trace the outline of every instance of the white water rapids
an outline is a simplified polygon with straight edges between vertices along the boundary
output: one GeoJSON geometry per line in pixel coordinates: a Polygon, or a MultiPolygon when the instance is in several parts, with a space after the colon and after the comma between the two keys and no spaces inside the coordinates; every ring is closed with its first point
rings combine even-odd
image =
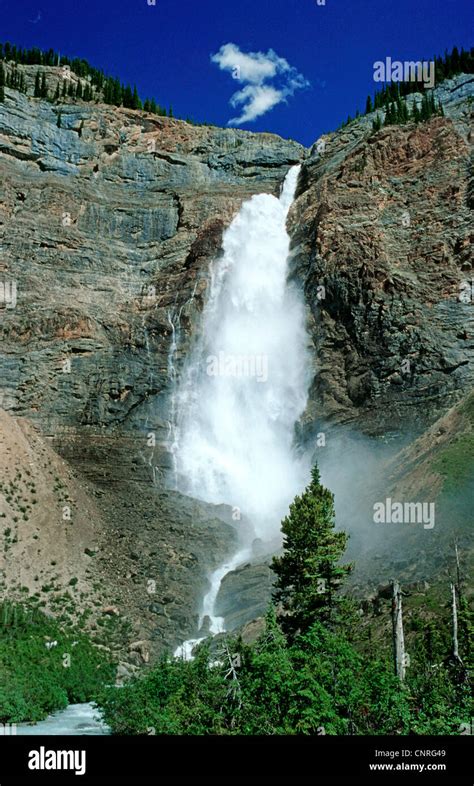
{"type": "MultiPolygon", "coordinates": [[[[225,503],[233,507],[239,538],[239,552],[210,576],[210,588],[203,600],[199,625],[209,616],[211,633],[222,632],[224,620],[214,614],[215,602],[223,576],[251,557],[256,542],[260,552],[273,553],[281,544],[280,524],[294,496],[305,488],[310,468],[294,449],[294,426],[305,409],[309,379],[304,307],[300,293],[288,281],[289,238],[286,229],[287,214],[293,200],[300,167],[293,167],[286,177],[280,199],[267,194],[256,195],[244,203],[223,238],[224,254],[212,264],[208,299],[202,315],[202,331],[183,370],[175,401],[177,416],[174,456],[179,491],[211,503],[225,503]]],[[[178,648],[175,654],[189,658],[195,639],[178,648]]]]}

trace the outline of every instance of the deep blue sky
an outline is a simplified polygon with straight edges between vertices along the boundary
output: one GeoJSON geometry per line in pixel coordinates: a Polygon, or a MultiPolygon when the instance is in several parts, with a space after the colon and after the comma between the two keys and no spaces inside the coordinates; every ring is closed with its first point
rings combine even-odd
{"type": "Polygon", "coordinates": [[[363,110],[368,92],[373,93],[373,63],[388,56],[403,60],[426,59],[455,45],[471,47],[474,16],[472,0],[326,0],[326,6],[317,6],[317,0],[156,0],[156,6],[150,8],[144,0],[0,0],[0,40],[27,46],[51,47],[71,56],[82,56],[92,64],[137,86],[141,96],[154,95],[159,103],[173,106],[176,115],[187,116],[224,126],[236,112],[227,104],[233,92],[243,86],[210,62],[210,55],[230,41],[246,52],[273,50],[298,70],[311,84],[254,122],[241,126],[250,130],[270,131],[310,144],[322,133],[335,127],[358,107],[363,110]]]}

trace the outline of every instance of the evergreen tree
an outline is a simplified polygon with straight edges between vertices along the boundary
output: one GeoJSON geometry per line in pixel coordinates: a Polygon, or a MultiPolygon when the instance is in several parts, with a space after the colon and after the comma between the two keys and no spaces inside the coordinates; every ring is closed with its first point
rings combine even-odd
{"type": "Polygon", "coordinates": [[[76,98],[78,99],[82,99],[83,95],[83,89],[81,80],[79,80],[77,85],[76,94],[76,98]]]}
{"type": "Polygon", "coordinates": [[[136,86],[134,86],[133,94],[132,99],[132,103],[131,105],[133,109],[141,109],[142,105],[138,95],[138,92],[136,86]]]}
{"type": "Polygon", "coordinates": [[[305,631],[318,619],[332,619],[341,599],[335,595],[352,566],[338,564],[346,548],[348,537],[344,532],[335,532],[334,495],[321,484],[319,471],[316,465],[312,471],[311,482],[300,497],[296,497],[290,507],[289,514],[281,524],[284,537],[284,551],[282,556],[274,558],[272,567],[277,576],[275,600],[282,604],[285,615],[282,622],[283,628],[291,632],[305,631]]]}
{"type": "Polygon", "coordinates": [[[173,110],[172,106],[170,105],[168,112],[168,116],[169,118],[173,118],[174,117],[173,110]]]}
{"type": "Polygon", "coordinates": [[[57,102],[59,101],[60,97],[60,87],[59,82],[58,80],[54,97],[54,101],[57,102]]]}
{"type": "Polygon", "coordinates": [[[405,100],[400,97],[399,98],[396,105],[397,109],[397,123],[402,124],[408,122],[409,118],[409,114],[407,104],[405,100]]]}
{"type": "Polygon", "coordinates": [[[423,123],[428,120],[430,116],[430,103],[429,98],[427,93],[423,94],[420,112],[420,119],[423,123]]]}
{"type": "Polygon", "coordinates": [[[133,96],[132,92],[131,87],[127,85],[124,89],[123,92],[123,106],[127,108],[133,108],[133,96]]]}
{"type": "Polygon", "coordinates": [[[372,100],[370,94],[367,98],[366,104],[366,108],[365,111],[367,115],[373,111],[372,100]]]}
{"type": "Polygon", "coordinates": [[[58,128],[61,128],[62,126],[62,113],[60,112],[58,112],[57,118],[57,122],[56,124],[58,128]]]}
{"type": "Polygon", "coordinates": [[[433,90],[429,95],[428,99],[429,103],[429,111],[430,117],[436,114],[437,110],[434,93],[433,90]]]}
{"type": "Polygon", "coordinates": [[[377,113],[375,118],[372,123],[372,128],[374,132],[375,132],[379,131],[382,127],[382,121],[379,113],[377,113]]]}
{"type": "Polygon", "coordinates": [[[124,89],[117,78],[113,82],[113,95],[111,103],[117,106],[121,106],[124,102],[124,89]]]}
{"type": "Polygon", "coordinates": [[[460,70],[461,61],[458,48],[455,46],[452,51],[451,56],[451,66],[453,74],[459,73],[461,69],[460,70]]]}
{"type": "Polygon", "coordinates": [[[461,72],[468,73],[469,73],[469,52],[468,52],[463,48],[461,49],[460,58],[460,64],[461,72]]]}
{"type": "Polygon", "coordinates": [[[35,98],[40,98],[41,96],[41,82],[40,73],[39,70],[36,74],[35,80],[34,95],[35,98]]]}
{"type": "Polygon", "coordinates": [[[5,70],[3,64],[4,63],[0,63],[0,87],[4,87],[5,85],[5,70]]]}
{"type": "Polygon", "coordinates": [[[103,92],[103,100],[105,104],[111,104],[111,87],[110,82],[111,81],[107,80],[104,85],[103,92]]]}
{"type": "Polygon", "coordinates": [[[47,99],[48,95],[47,85],[45,72],[43,72],[41,80],[40,97],[46,99],[47,99]]]}

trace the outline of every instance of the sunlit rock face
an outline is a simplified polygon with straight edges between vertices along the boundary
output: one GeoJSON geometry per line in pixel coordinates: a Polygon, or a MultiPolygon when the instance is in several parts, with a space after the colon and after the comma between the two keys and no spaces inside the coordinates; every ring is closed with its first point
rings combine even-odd
{"type": "Polygon", "coordinates": [[[471,164],[474,78],[464,75],[444,83],[436,92],[446,115],[418,125],[391,126],[373,134],[372,114],[317,142],[303,165],[297,199],[290,213],[290,232],[295,252],[293,271],[304,288],[311,313],[315,369],[308,420],[324,419],[335,424],[349,424],[370,434],[420,430],[458,401],[473,382],[472,247],[473,170],[471,164]]]}

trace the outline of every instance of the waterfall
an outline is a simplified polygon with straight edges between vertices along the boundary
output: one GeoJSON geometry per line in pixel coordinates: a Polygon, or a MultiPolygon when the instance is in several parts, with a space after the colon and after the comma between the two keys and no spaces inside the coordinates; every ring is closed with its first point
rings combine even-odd
{"type": "Polygon", "coordinates": [[[172,459],[173,467],[173,488],[176,489],[178,484],[176,452],[178,447],[178,438],[176,418],[177,371],[176,368],[176,358],[178,350],[180,336],[182,307],[178,312],[176,320],[174,320],[170,311],[167,315],[168,322],[171,328],[171,341],[167,365],[168,379],[170,386],[170,401],[168,427],[168,437],[167,441],[168,449],[172,459]]]}
{"type": "Polygon", "coordinates": [[[177,419],[176,466],[179,491],[212,503],[225,503],[232,506],[240,540],[237,554],[210,576],[210,588],[202,603],[200,625],[209,616],[211,634],[223,630],[223,620],[214,615],[214,605],[222,579],[227,573],[252,556],[254,546],[258,543],[259,552],[273,553],[281,544],[280,524],[294,496],[305,487],[310,469],[294,448],[294,427],[306,407],[309,378],[304,306],[300,293],[288,281],[289,238],[286,229],[286,218],[293,199],[300,167],[292,167],[285,180],[280,198],[265,194],[256,195],[243,204],[240,211],[224,234],[222,256],[211,265],[208,299],[203,312],[201,332],[184,368],[176,396],[177,419]]]}
{"type": "MultiPolygon", "coordinates": [[[[146,366],[148,370],[148,389],[146,394],[148,398],[149,392],[153,389],[154,381],[153,358],[151,350],[149,333],[146,321],[146,315],[144,311],[142,315],[142,327],[146,353],[146,357],[147,361],[146,366]]],[[[154,486],[156,482],[157,467],[155,465],[155,446],[156,444],[154,440],[149,441],[148,433],[150,416],[150,412],[148,407],[145,422],[146,441],[147,447],[151,447],[148,457],[144,456],[144,457],[151,471],[154,486]]]]}
{"type": "Polygon", "coordinates": [[[189,299],[177,310],[167,312],[167,319],[171,329],[171,339],[167,362],[167,373],[170,392],[169,401],[169,416],[168,423],[167,448],[172,460],[173,489],[178,490],[178,469],[177,452],[179,448],[179,428],[177,420],[177,405],[178,383],[177,357],[181,338],[181,319],[183,311],[193,303],[196,293],[198,285],[198,280],[196,280],[193,291],[189,299]]]}

